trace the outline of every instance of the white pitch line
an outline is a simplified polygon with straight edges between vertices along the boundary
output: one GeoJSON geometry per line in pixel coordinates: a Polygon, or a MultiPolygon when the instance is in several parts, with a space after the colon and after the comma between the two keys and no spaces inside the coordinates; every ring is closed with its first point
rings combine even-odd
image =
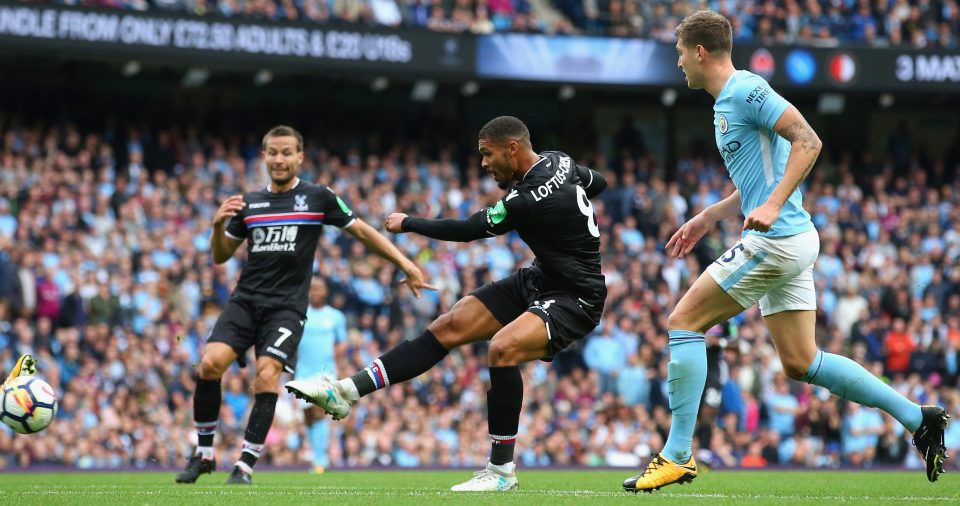
{"type": "MultiPolygon", "coordinates": [[[[807,500],[812,499],[832,501],[864,500],[908,502],[937,501],[960,502],[960,496],[877,496],[841,495],[821,496],[769,494],[682,493],[670,492],[655,494],[664,497],[706,499],[764,500],[807,500]]],[[[338,496],[373,497],[385,495],[382,490],[371,490],[358,487],[343,487],[319,486],[304,490],[257,489],[244,491],[212,489],[207,490],[199,489],[190,490],[185,496],[338,496]]],[[[140,487],[126,486],[112,486],[116,491],[104,490],[102,486],[94,490],[56,490],[46,486],[41,489],[12,492],[21,495],[54,496],[107,496],[116,495],[130,488],[141,488],[139,494],[150,496],[169,495],[175,489],[153,490],[144,490],[140,487]]],[[[504,495],[504,497],[633,497],[628,492],[583,490],[521,489],[504,495]]],[[[495,495],[487,493],[460,493],[431,489],[392,489],[390,494],[395,496],[448,498],[455,497],[478,497],[495,495]]],[[[8,492],[0,491],[0,497],[8,492]]],[[[181,493],[183,489],[178,489],[177,494],[181,493]]],[[[66,484],[59,488],[68,488],[66,484]]]]}

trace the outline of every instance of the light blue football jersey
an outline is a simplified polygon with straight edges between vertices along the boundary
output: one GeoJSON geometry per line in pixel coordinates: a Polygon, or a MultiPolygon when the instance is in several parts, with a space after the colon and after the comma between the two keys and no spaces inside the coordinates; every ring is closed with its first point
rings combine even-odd
{"type": "Polygon", "coordinates": [[[300,379],[310,378],[320,374],[327,374],[336,377],[336,363],[334,350],[335,345],[347,340],[346,316],[342,312],[330,306],[319,308],[309,306],[306,313],[307,319],[302,337],[297,350],[297,364],[295,370],[295,378],[300,379]]]}
{"type": "MultiPolygon", "coordinates": [[[[743,216],[747,215],[766,201],[783,177],[791,146],[790,142],[776,134],[773,130],[775,124],[790,103],[772,89],[762,77],[744,70],[739,70],[733,73],[717,98],[714,108],[715,135],[718,148],[733,182],[740,192],[743,216]]],[[[799,188],[785,202],[777,219],[770,231],[764,233],[753,231],[747,232],[769,237],[787,237],[813,229],[811,218],[802,205],[802,195],[799,188]]]]}

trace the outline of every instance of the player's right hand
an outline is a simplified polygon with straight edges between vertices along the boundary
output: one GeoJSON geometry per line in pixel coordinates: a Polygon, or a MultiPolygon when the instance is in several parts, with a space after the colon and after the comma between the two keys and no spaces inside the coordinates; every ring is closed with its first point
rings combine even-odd
{"type": "Polygon", "coordinates": [[[415,264],[412,268],[405,271],[406,277],[398,282],[401,284],[405,284],[409,287],[416,298],[419,298],[421,289],[439,290],[436,286],[427,284],[423,273],[415,264]]]}
{"type": "Polygon", "coordinates": [[[404,219],[408,217],[408,215],[404,213],[399,213],[395,212],[390,214],[384,224],[384,228],[388,231],[392,233],[402,233],[402,223],[404,219]]]}
{"type": "Polygon", "coordinates": [[[682,225],[666,244],[665,250],[671,258],[681,258],[689,253],[710,228],[711,223],[699,214],[682,225]]]}
{"type": "Polygon", "coordinates": [[[237,213],[245,207],[245,203],[242,195],[234,195],[227,198],[219,207],[214,216],[214,226],[221,226],[230,218],[237,215],[237,213]]]}

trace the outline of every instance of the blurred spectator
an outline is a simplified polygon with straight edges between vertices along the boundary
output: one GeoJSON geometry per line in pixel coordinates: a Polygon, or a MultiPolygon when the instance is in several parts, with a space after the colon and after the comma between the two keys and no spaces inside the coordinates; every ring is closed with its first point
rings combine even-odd
{"type": "Polygon", "coordinates": [[[909,366],[910,355],[916,348],[916,343],[907,329],[903,318],[895,318],[892,329],[888,332],[885,340],[886,356],[886,370],[888,374],[905,373],[909,366]]]}
{"type": "Polygon", "coordinates": [[[616,383],[617,376],[626,364],[626,351],[612,335],[613,319],[607,317],[600,332],[589,337],[584,351],[584,360],[588,368],[598,371],[600,382],[600,394],[617,392],[616,383]]]}
{"type": "Polygon", "coordinates": [[[767,407],[770,414],[770,428],[779,433],[782,439],[786,439],[793,435],[796,415],[799,410],[799,404],[797,398],[790,393],[790,389],[787,379],[784,375],[778,375],[774,381],[774,392],[770,394],[767,400],[767,407]]]}

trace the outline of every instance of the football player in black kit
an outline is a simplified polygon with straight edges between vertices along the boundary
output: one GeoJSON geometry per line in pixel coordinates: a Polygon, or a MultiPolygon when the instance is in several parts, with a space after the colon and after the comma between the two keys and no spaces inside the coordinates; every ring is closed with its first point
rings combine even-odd
{"type": "Polygon", "coordinates": [[[215,213],[210,246],[214,262],[220,264],[228,261],[243,242],[247,242],[248,259],[229,302],[212,330],[199,365],[193,406],[199,445],[185,468],[176,478],[177,483],[194,483],[200,474],[212,472],[216,466],[213,444],[221,403],[220,378],[234,360],[243,366],[245,353],[254,346],[256,358],[255,400],[248,420],[242,452],[228,480],[227,484],[250,484],[253,468],[261,454],[274,414],[281,370],[291,372],[296,363],[295,353],[302,335],[315,252],[324,224],[344,229],[363,243],[367,248],[393,263],[406,274],[405,282],[417,296],[421,288],[433,288],[425,283],[421,271],[381,234],[357,217],[331,189],[301,180],[297,175],[304,158],[302,136],[290,126],[277,126],[267,132],[262,143],[264,159],[271,181],[266,189],[228,197],[215,213]]]}
{"type": "Polygon", "coordinates": [[[519,364],[536,359],[548,360],[576,340],[583,338],[598,325],[606,296],[605,280],[601,272],[599,231],[590,198],[600,193],[607,184],[598,172],[576,165],[568,155],[550,150],[538,155],[532,148],[527,127],[515,117],[497,117],[479,131],[479,147],[483,167],[507,193],[492,206],[475,213],[466,220],[426,219],[395,213],[388,217],[385,228],[393,233],[412,232],[440,240],[466,242],[516,231],[536,255],[536,262],[506,278],[486,285],[458,301],[449,312],[436,319],[420,337],[400,344],[348,379],[288,382],[285,387],[299,398],[305,398],[339,420],[345,417],[358,399],[379,389],[417,377],[443,359],[451,349],[464,344],[489,340],[488,362],[491,386],[487,394],[489,430],[492,448],[489,464],[468,481],[451,488],[455,491],[492,491],[518,488],[513,455],[518,429],[523,387],[519,364]]]}

